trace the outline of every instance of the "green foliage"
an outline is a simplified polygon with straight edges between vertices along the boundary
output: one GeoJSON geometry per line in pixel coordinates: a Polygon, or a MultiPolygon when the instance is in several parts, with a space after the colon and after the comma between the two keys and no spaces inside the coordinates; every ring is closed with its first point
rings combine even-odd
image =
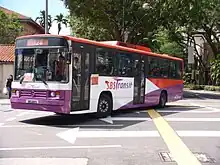
{"type": "Polygon", "coordinates": [[[211,77],[214,82],[218,85],[220,84],[220,54],[216,56],[218,57],[217,58],[211,62],[211,77]]]}
{"type": "Polygon", "coordinates": [[[197,85],[189,84],[185,85],[184,83],[184,88],[186,88],[192,90],[199,90],[212,91],[216,91],[220,92],[220,86],[210,86],[206,85],[208,86],[204,85],[197,85]]]}
{"type": "Polygon", "coordinates": [[[155,12],[155,20],[156,18],[160,19],[164,27],[169,31],[169,35],[173,40],[178,42],[182,46],[186,45],[190,38],[193,39],[193,33],[198,33],[202,34],[207,41],[211,48],[215,56],[219,51],[218,46],[215,45],[216,42],[219,43],[220,26],[219,25],[220,19],[219,15],[220,15],[220,0],[193,0],[195,1],[187,0],[170,0],[162,1],[164,0],[159,0],[155,3],[151,3],[157,8],[164,9],[159,12],[155,12]]]}
{"type": "Polygon", "coordinates": [[[151,19],[153,14],[152,10],[146,10],[141,7],[145,2],[145,0],[117,0],[113,1],[107,0],[98,0],[94,1],[86,0],[73,0],[75,1],[67,0],[63,0],[67,6],[70,10],[71,16],[71,24],[72,30],[77,36],[81,37],[85,37],[85,35],[88,39],[107,40],[115,40],[127,42],[137,44],[149,45],[153,45],[152,38],[153,40],[157,27],[155,20],[151,19]],[[78,25],[75,25],[76,21],[78,25]]]}
{"type": "Polygon", "coordinates": [[[187,85],[191,83],[191,73],[184,73],[183,77],[184,83],[184,85],[187,85]]]}
{"type": "Polygon", "coordinates": [[[191,84],[185,85],[184,83],[184,88],[187,88],[191,90],[204,90],[205,86],[203,85],[195,85],[191,84]]]}
{"type": "Polygon", "coordinates": [[[61,12],[60,14],[55,16],[57,17],[53,20],[56,21],[58,24],[58,34],[59,34],[62,28],[62,24],[66,26],[67,28],[68,21],[61,12]]]}
{"type": "Polygon", "coordinates": [[[0,44],[14,44],[16,37],[20,35],[22,31],[22,27],[18,19],[15,15],[7,15],[2,11],[0,10],[0,40],[0,44]]]}
{"type": "MultiPolygon", "coordinates": [[[[44,28],[45,28],[45,10],[41,10],[43,11],[40,11],[40,16],[35,19],[36,23],[38,21],[40,25],[44,28]]],[[[52,19],[51,15],[48,15],[48,29],[49,31],[52,25],[52,19]]]]}
{"type": "Polygon", "coordinates": [[[181,46],[176,43],[178,42],[173,41],[169,38],[168,31],[163,29],[160,29],[156,35],[156,39],[158,43],[159,47],[159,48],[158,52],[167,54],[178,57],[183,58],[184,56],[184,50],[181,46]]]}
{"type": "Polygon", "coordinates": [[[218,86],[206,86],[205,85],[204,90],[209,91],[220,91],[220,87],[218,86]]]}
{"type": "Polygon", "coordinates": [[[88,20],[83,18],[77,17],[70,17],[70,25],[72,29],[73,35],[77,37],[86,38],[88,39],[100,41],[105,40],[112,40],[113,38],[106,29],[104,29],[95,25],[90,24],[88,20]]]}

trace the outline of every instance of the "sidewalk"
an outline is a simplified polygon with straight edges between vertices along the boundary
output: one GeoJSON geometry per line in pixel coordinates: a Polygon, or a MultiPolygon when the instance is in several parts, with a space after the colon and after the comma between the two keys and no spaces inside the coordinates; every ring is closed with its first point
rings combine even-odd
{"type": "Polygon", "coordinates": [[[199,94],[197,93],[202,94],[209,94],[220,95],[220,92],[214,91],[210,91],[200,90],[196,90],[184,89],[184,91],[189,92],[195,93],[199,94]]]}
{"type": "Polygon", "coordinates": [[[1,99],[0,97],[0,106],[3,105],[10,105],[10,100],[8,99],[3,99],[5,98],[1,99]]]}

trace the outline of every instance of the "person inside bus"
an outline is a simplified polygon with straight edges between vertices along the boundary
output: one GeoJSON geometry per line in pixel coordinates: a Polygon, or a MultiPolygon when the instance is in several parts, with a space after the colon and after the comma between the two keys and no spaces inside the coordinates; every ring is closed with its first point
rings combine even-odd
{"type": "Polygon", "coordinates": [[[45,73],[45,70],[47,66],[47,56],[46,56],[39,54],[36,56],[35,71],[37,80],[39,78],[43,78],[45,73]]]}
{"type": "Polygon", "coordinates": [[[77,85],[78,83],[78,77],[80,66],[79,62],[79,58],[75,56],[74,58],[73,71],[73,78],[75,81],[77,85]]]}
{"type": "Polygon", "coordinates": [[[65,58],[60,52],[60,56],[59,57],[57,62],[56,60],[56,81],[60,81],[65,80],[65,58]]]}

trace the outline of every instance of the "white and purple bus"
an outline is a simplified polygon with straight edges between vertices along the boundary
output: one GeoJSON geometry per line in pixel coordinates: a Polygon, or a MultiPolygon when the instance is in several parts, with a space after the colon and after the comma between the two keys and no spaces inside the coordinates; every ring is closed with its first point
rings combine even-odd
{"type": "Polygon", "coordinates": [[[182,78],[183,68],[183,61],[182,59],[163,54],[158,54],[154,53],[148,48],[141,46],[133,45],[115,41],[109,42],[100,42],[69,36],[61,36],[46,34],[34,35],[20,37],[16,39],[14,80],[12,84],[12,89],[11,105],[13,109],[21,109],[53,112],[59,114],[82,113],[96,113],[100,117],[106,117],[114,110],[153,106],[165,107],[166,102],[175,101],[182,99],[183,93],[183,82],[182,78]]]}

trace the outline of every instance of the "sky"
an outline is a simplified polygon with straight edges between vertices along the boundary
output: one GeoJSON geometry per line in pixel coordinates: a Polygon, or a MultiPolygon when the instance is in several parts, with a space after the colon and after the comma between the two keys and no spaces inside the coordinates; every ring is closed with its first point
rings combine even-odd
{"type": "MultiPolygon", "coordinates": [[[[12,10],[28,17],[31,17],[34,21],[40,14],[40,10],[45,10],[45,0],[0,0],[0,6],[1,6],[10,10],[12,10]]],[[[55,16],[61,13],[66,16],[67,14],[68,16],[68,11],[65,7],[63,2],[60,0],[48,0],[48,14],[49,14],[53,17],[51,18],[55,18],[55,16]]],[[[50,30],[50,33],[53,34],[57,34],[58,30],[57,25],[58,24],[54,21],[50,30]]],[[[62,35],[69,35],[70,33],[70,28],[68,27],[66,28],[64,24],[60,33],[62,35]]]]}

